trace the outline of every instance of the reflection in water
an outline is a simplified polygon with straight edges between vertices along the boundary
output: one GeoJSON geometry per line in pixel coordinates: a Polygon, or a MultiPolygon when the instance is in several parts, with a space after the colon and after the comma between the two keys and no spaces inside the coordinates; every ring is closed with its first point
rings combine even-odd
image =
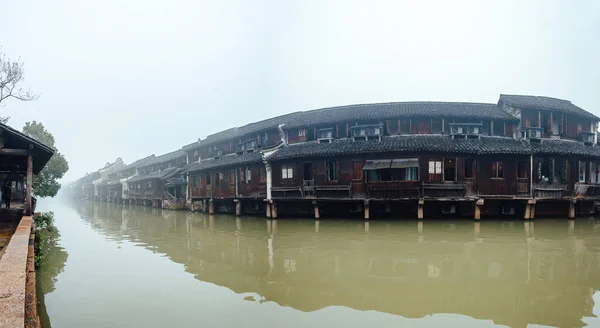
{"type": "MultiPolygon", "coordinates": [[[[80,218],[70,218],[87,224],[95,234],[103,237],[102,243],[114,242],[127,251],[112,255],[144,269],[144,275],[135,277],[158,276],[164,285],[152,285],[143,291],[128,291],[126,301],[145,303],[144,297],[154,297],[174,283],[184,284],[190,295],[177,294],[178,298],[193,299],[204,297],[211,301],[205,310],[211,313],[228,306],[232,312],[221,314],[222,320],[232,320],[227,314],[240,315],[240,326],[247,322],[271,322],[270,317],[292,317],[285,308],[271,308],[266,318],[254,307],[242,314],[242,305],[218,302],[223,289],[211,290],[209,294],[194,293],[187,280],[166,275],[166,263],[158,264],[140,252],[133,256],[127,245],[140,246],[182,265],[184,270],[196,278],[196,283],[207,282],[237,293],[236,300],[250,304],[274,304],[294,309],[307,316],[314,311],[326,311],[328,315],[317,320],[325,327],[341,325],[345,317],[356,321],[359,315],[376,327],[392,322],[394,318],[421,318],[399,323],[414,326],[473,326],[497,324],[523,328],[530,324],[564,327],[579,327],[596,322],[594,308],[600,288],[600,224],[593,220],[540,220],[533,222],[511,221],[393,221],[279,220],[169,211],[142,207],[107,204],[80,203],[72,205],[80,218]],[[350,312],[355,310],[376,312],[350,312]]],[[[205,313],[197,322],[215,326],[229,326],[232,322],[214,321],[205,313]]],[[[101,285],[119,279],[108,280],[100,274],[88,278],[88,283],[101,285]]],[[[136,318],[122,326],[148,326],[136,318]]],[[[103,285],[93,298],[109,297],[100,289],[110,287],[103,285]]],[[[304,319],[294,314],[288,327],[304,319]]],[[[97,300],[93,306],[106,306],[107,300],[97,300]]],[[[126,265],[115,272],[135,270],[126,265]]],[[[120,302],[120,297],[112,296],[109,302],[120,302]]],[[[87,254],[105,261],[100,254],[87,254]]],[[[174,306],[163,310],[180,312],[174,306]]],[[[89,323],[89,316],[78,323],[89,323]]],[[[345,321],[346,326],[359,322],[345,321]]],[[[56,313],[70,310],[57,308],[56,313]]],[[[80,242],[93,243],[91,238],[80,242]]],[[[68,263],[64,276],[70,271],[68,263]]]]}

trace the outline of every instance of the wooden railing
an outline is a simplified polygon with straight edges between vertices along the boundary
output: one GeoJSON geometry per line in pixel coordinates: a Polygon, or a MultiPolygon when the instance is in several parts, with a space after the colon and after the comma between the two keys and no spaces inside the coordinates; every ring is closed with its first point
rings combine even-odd
{"type": "Polygon", "coordinates": [[[563,183],[555,182],[544,182],[540,183],[534,183],[534,192],[535,198],[561,198],[567,196],[568,190],[568,185],[563,183]]]}
{"type": "Polygon", "coordinates": [[[519,178],[517,179],[516,192],[517,196],[529,196],[530,194],[530,189],[529,178],[519,178]]]}
{"type": "Polygon", "coordinates": [[[574,189],[575,196],[580,197],[596,197],[594,198],[600,197],[600,184],[594,184],[576,183],[574,189]]]}
{"type": "Polygon", "coordinates": [[[391,199],[414,198],[420,198],[422,194],[422,187],[420,182],[416,181],[372,181],[366,183],[366,192],[368,198],[386,198],[391,199]]]}
{"type": "Polygon", "coordinates": [[[423,197],[442,198],[448,197],[451,198],[462,198],[466,197],[466,192],[467,186],[463,183],[423,183],[423,197]]]}

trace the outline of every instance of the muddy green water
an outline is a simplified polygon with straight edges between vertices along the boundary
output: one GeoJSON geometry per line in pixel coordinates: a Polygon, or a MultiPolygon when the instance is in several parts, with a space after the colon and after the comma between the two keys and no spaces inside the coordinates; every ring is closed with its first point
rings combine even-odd
{"type": "Polygon", "coordinates": [[[534,222],[489,220],[478,223],[471,221],[386,221],[289,219],[269,220],[264,218],[165,211],[149,208],[101,203],[71,203],[54,200],[40,202],[39,211],[53,210],[62,236],[60,243],[51,253],[46,266],[38,272],[38,292],[43,295],[40,309],[45,326],[60,327],[485,327],[499,326],[520,327],[578,327],[599,325],[600,300],[600,221],[590,218],[575,221],[538,219],[534,222]]]}

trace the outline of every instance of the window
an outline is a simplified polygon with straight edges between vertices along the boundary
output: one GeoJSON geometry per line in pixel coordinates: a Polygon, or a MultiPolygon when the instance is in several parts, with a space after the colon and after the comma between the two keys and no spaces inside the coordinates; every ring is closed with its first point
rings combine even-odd
{"type": "Polygon", "coordinates": [[[410,120],[406,119],[402,119],[400,122],[400,131],[398,131],[402,134],[409,134],[411,133],[410,128],[410,120]]]}
{"type": "Polygon", "coordinates": [[[337,181],[338,179],[338,173],[337,166],[337,162],[326,162],[327,181],[337,181]]]}
{"type": "Polygon", "coordinates": [[[210,185],[211,183],[211,176],[208,172],[206,175],[205,173],[205,180],[207,185],[210,185]]]}
{"type": "Polygon", "coordinates": [[[333,137],[333,129],[323,129],[325,130],[321,130],[317,131],[318,139],[332,139],[333,137]]]}
{"type": "Polygon", "coordinates": [[[201,176],[194,176],[193,181],[193,186],[195,186],[196,187],[201,185],[201,176]]]}
{"type": "Polygon", "coordinates": [[[502,121],[493,121],[493,126],[492,135],[495,136],[504,136],[504,122],[502,121]]]}
{"type": "Polygon", "coordinates": [[[259,183],[266,183],[266,168],[262,167],[259,170],[259,183]]]}
{"type": "Polygon", "coordinates": [[[492,163],[492,175],[491,175],[493,179],[502,179],[504,178],[503,167],[503,162],[498,161],[492,163]]]}
{"type": "Polygon", "coordinates": [[[245,174],[245,183],[247,184],[251,183],[251,170],[250,168],[246,168],[245,171],[246,171],[245,174]]]}
{"type": "Polygon", "coordinates": [[[579,165],[579,182],[584,182],[586,181],[585,168],[585,162],[581,162],[580,160],[579,165]]]}
{"type": "Polygon", "coordinates": [[[528,176],[528,166],[527,162],[523,161],[519,161],[517,164],[517,178],[520,179],[526,179],[528,176]]]}
{"type": "Polygon", "coordinates": [[[429,176],[429,180],[432,181],[441,181],[442,179],[442,161],[440,160],[429,160],[429,171],[428,169],[429,176]]]}
{"type": "Polygon", "coordinates": [[[240,182],[244,182],[245,181],[245,177],[244,172],[245,174],[244,168],[239,168],[239,180],[240,182]]]}
{"type": "Polygon", "coordinates": [[[391,170],[391,177],[393,181],[417,181],[418,179],[418,168],[416,167],[408,167],[406,168],[395,168],[391,170]]]}
{"type": "Polygon", "coordinates": [[[465,159],[464,164],[464,170],[465,178],[468,179],[472,179],[474,176],[474,160],[469,159],[465,159]]]}
{"type": "Polygon", "coordinates": [[[442,120],[440,119],[435,118],[433,119],[432,120],[432,133],[435,134],[441,134],[442,132],[442,120]]]}
{"type": "Polygon", "coordinates": [[[590,163],[590,182],[593,183],[597,183],[598,181],[598,167],[597,163],[591,162],[590,163]]]}
{"type": "Polygon", "coordinates": [[[306,136],[306,130],[304,129],[299,129],[298,131],[298,135],[299,137],[303,137],[306,136]]]}
{"type": "Polygon", "coordinates": [[[282,168],[282,179],[293,179],[293,167],[291,166],[283,165],[282,168]]]}

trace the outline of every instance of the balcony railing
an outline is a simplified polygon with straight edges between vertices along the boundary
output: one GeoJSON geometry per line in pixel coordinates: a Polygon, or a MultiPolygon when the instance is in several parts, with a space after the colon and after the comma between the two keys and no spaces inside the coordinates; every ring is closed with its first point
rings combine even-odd
{"type": "Polygon", "coordinates": [[[366,183],[366,187],[367,197],[372,198],[398,199],[411,198],[420,198],[422,194],[422,187],[421,182],[415,181],[371,181],[366,183]]]}
{"type": "Polygon", "coordinates": [[[467,185],[463,183],[423,183],[423,196],[431,198],[462,198],[466,197],[467,191],[467,185]]]}
{"type": "Polygon", "coordinates": [[[534,183],[534,192],[535,198],[561,198],[567,195],[569,189],[568,184],[557,182],[541,182],[539,183],[534,183]]]}

